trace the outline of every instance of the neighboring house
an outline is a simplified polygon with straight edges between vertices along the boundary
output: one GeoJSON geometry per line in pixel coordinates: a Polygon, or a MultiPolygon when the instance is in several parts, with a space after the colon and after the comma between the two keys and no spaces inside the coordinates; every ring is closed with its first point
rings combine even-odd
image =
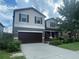
{"type": "Polygon", "coordinates": [[[53,18],[49,18],[51,19],[47,19],[45,22],[45,41],[49,41],[49,38],[60,36],[59,35],[58,29],[59,27],[56,20],[53,18]]]}
{"type": "Polygon", "coordinates": [[[13,19],[13,29],[14,39],[18,39],[21,40],[22,43],[31,43],[44,42],[44,38],[42,37],[44,37],[45,23],[45,18],[44,20],[45,16],[44,15],[35,9],[33,8],[24,8],[22,9],[16,9],[14,10],[13,19]]]}
{"type": "Polygon", "coordinates": [[[0,24],[0,39],[1,39],[3,35],[3,31],[4,27],[1,22],[0,24]]]}

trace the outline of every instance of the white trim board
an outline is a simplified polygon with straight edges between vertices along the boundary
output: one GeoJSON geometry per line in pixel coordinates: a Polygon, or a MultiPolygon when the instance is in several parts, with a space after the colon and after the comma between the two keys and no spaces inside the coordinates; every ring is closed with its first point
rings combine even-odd
{"type": "MultiPolygon", "coordinates": [[[[26,24],[23,23],[23,25],[21,24],[22,25],[18,24],[20,25],[16,24],[18,25],[14,25],[14,27],[18,27],[25,28],[29,28],[40,29],[45,29],[45,27],[39,24],[29,25],[27,24],[27,26],[25,26],[26,24]],[[36,25],[37,25],[37,26],[36,27],[36,25]],[[40,25],[40,26],[39,27],[39,25],[40,25]]],[[[21,23],[22,23],[22,22],[21,21],[21,23]]]]}
{"type": "Polygon", "coordinates": [[[28,31],[22,30],[18,30],[18,32],[28,32],[39,33],[43,33],[43,31],[28,31]]]}

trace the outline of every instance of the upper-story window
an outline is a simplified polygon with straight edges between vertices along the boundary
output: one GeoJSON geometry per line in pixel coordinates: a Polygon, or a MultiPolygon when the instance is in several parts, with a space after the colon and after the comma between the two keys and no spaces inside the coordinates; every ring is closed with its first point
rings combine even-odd
{"type": "Polygon", "coordinates": [[[42,24],[42,17],[39,17],[35,16],[35,23],[38,24],[42,24]]]}
{"type": "Polygon", "coordinates": [[[19,22],[29,22],[29,15],[23,14],[19,14],[19,22]]]}
{"type": "Polygon", "coordinates": [[[50,22],[50,27],[55,27],[55,24],[52,22],[50,22]]]}

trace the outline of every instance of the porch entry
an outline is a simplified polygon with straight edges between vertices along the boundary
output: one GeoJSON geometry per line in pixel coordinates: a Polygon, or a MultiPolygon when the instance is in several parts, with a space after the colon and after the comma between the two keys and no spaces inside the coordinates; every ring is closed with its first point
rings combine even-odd
{"type": "Polygon", "coordinates": [[[49,41],[50,35],[52,38],[57,37],[58,37],[59,33],[57,32],[50,32],[46,31],[45,34],[45,41],[49,41]]]}

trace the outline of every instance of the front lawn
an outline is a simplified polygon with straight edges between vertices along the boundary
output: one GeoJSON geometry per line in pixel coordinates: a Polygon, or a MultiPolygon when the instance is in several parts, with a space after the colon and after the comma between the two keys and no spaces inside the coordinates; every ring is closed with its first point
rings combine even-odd
{"type": "Polygon", "coordinates": [[[71,43],[59,45],[58,46],[63,48],[68,49],[75,51],[79,51],[79,42],[73,42],[75,43],[71,43]]]}
{"type": "Polygon", "coordinates": [[[10,54],[6,52],[0,51],[0,59],[10,59],[10,54]]]}
{"type": "Polygon", "coordinates": [[[5,51],[0,51],[0,59],[25,59],[25,57],[23,56],[19,56],[10,58],[10,54],[12,53],[3,52],[5,51]]]}

